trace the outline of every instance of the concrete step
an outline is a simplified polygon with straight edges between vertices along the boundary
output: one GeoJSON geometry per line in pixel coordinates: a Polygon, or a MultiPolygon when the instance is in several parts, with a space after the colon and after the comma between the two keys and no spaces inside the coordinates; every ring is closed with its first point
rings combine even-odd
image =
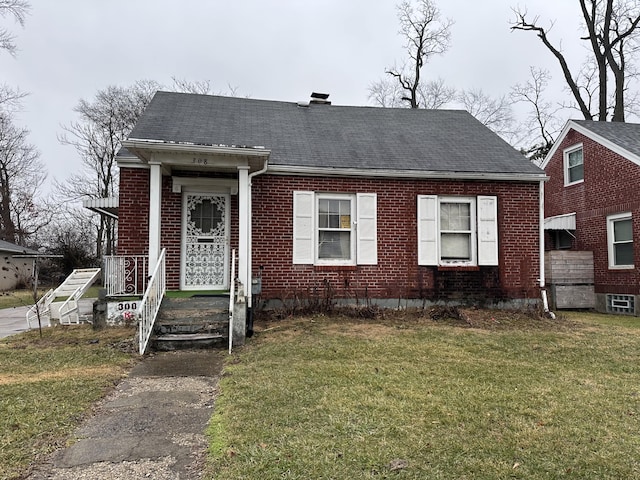
{"type": "Polygon", "coordinates": [[[151,338],[151,347],[157,351],[169,351],[189,349],[224,348],[228,345],[228,337],[222,335],[208,334],[165,334],[157,336],[151,338]]]}
{"type": "Polygon", "coordinates": [[[229,309],[229,295],[215,295],[180,298],[164,298],[154,328],[154,333],[151,339],[151,347],[157,350],[193,349],[223,347],[228,340],[229,327],[228,323],[229,309]]]}

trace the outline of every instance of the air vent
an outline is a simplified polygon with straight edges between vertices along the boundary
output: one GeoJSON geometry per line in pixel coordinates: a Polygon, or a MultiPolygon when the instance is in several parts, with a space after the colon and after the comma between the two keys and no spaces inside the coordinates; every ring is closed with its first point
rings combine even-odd
{"type": "Polygon", "coordinates": [[[312,92],[311,97],[310,103],[313,104],[318,104],[331,105],[331,101],[329,99],[328,101],[329,95],[329,94],[314,92],[312,92]]]}

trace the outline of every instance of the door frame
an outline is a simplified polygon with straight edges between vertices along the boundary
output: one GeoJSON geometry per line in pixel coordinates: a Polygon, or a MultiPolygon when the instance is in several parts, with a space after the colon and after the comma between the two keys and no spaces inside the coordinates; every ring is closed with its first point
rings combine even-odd
{"type": "Polygon", "coordinates": [[[180,285],[180,290],[228,290],[230,273],[229,271],[230,255],[231,225],[231,196],[229,192],[219,191],[215,190],[191,189],[183,188],[181,198],[181,224],[180,285]],[[186,235],[187,205],[186,197],[189,195],[220,196],[225,198],[225,229],[224,252],[223,281],[223,285],[197,286],[185,286],[186,266],[186,235]]]}

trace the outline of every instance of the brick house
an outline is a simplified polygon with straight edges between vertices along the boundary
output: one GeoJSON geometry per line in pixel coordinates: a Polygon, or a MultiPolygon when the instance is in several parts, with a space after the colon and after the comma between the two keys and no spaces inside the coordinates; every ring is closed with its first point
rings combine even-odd
{"type": "Polygon", "coordinates": [[[542,165],[549,178],[545,188],[545,207],[546,251],[564,250],[593,252],[593,288],[595,292],[594,308],[604,312],[638,314],[638,296],[640,292],[640,274],[637,266],[640,240],[640,191],[632,186],[640,184],[640,124],[572,120],[566,124],[542,165]]]}
{"type": "Polygon", "coordinates": [[[246,288],[249,309],[259,301],[269,303],[330,291],[331,297],[353,301],[373,300],[398,305],[398,300],[470,302],[493,305],[520,305],[540,298],[541,260],[541,186],[546,174],[465,111],[393,109],[331,105],[325,97],[297,103],[201,95],[158,92],[140,119],[119,156],[120,179],[118,255],[148,254],[152,266],[161,249],[166,249],[166,279],[168,290],[227,290],[230,284],[230,250],[238,250],[238,279],[246,288]]]}

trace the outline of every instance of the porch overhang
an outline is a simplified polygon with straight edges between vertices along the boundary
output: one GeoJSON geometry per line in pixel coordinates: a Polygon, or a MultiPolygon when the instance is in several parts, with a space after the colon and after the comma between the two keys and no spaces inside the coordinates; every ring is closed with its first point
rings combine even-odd
{"type": "Polygon", "coordinates": [[[544,230],[576,230],[576,212],[572,213],[548,217],[544,219],[544,230]]]}
{"type": "MultiPolygon", "coordinates": [[[[261,146],[209,145],[169,142],[141,139],[129,139],[123,142],[123,146],[141,162],[145,164],[155,163],[162,165],[164,172],[170,174],[173,169],[184,171],[195,170],[200,171],[207,170],[227,172],[237,172],[238,167],[248,167],[250,173],[262,170],[272,151],[261,146]]],[[[131,156],[122,158],[121,164],[136,162],[131,156]]]]}
{"type": "Polygon", "coordinates": [[[83,200],[83,207],[95,212],[101,215],[107,216],[118,220],[119,198],[117,197],[109,197],[107,198],[89,199],[83,200]]]}

